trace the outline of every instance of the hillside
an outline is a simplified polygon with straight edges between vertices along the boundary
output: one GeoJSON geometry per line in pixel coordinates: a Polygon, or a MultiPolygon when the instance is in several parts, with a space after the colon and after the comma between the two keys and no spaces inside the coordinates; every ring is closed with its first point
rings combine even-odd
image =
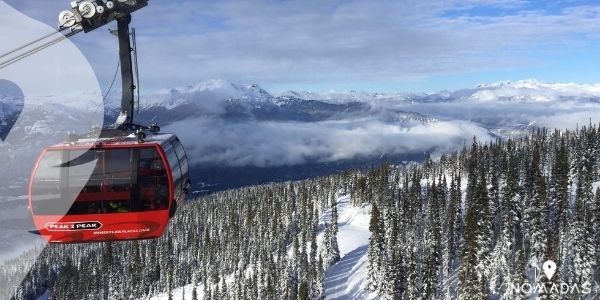
{"type": "MultiPolygon", "coordinates": [[[[323,279],[323,292],[326,299],[360,299],[368,297],[370,293],[366,288],[367,260],[366,254],[370,233],[368,229],[368,225],[370,216],[368,206],[358,207],[351,206],[349,196],[342,196],[337,199],[339,214],[339,232],[337,236],[341,255],[341,260],[329,268],[326,272],[323,279]]],[[[192,299],[194,286],[191,284],[173,289],[172,294],[173,299],[192,299]]],[[[331,222],[331,211],[327,210],[321,215],[319,224],[324,225],[324,222],[331,222]]],[[[196,288],[198,300],[204,298],[204,288],[203,284],[197,284],[196,288]]],[[[169,297],[168,293],[163,293],[149,298],[152,300],[167,300],[169,297]]],[[[317,241],[322,244],[324,233],[323,231],[317,235],[317,241]]],[[[374,293],[371,297],[375,297],[374,293]]]]}
{"type": "MultiPolygon", "coordinates": [[[[51,299],[110,299],[164,297],[181,293],[182,287],[204,299],[258,299],[357,298],[377,297],[383,299],[467,299],[496,298],[515,299],[552,294],[551,287],[565,285],[572,288],[567,294],[587,299],[598,293],[599,256],[600,223],[597,217],[600,207],[600,192],[593,190],[599,178],[600,131],[594,126],[575,131],[539,132],[525,138],[484,144],[474,142],[471,148],[445,155],[438,160],[402,167],[383,165],[365,173],[358,171],[303,181],[257,186],[223,192],[199,198],[182,208],[163,237],[154,241],[80,245],[55,245],[45,248],[17,292],[16,300],[44,295],[51,299]],[[556,276],[547,281],[536,275],[546,260],[557,262],[556,276]]],[[[31,258],[25,256],[8,263],[0,272],[2,279],[11,278],[16,266],[32,264],[31,258]]]]}

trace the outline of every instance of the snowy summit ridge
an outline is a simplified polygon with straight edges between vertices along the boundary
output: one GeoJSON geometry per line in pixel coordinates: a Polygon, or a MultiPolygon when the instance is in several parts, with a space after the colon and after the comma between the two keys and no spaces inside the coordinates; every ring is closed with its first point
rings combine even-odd
{"type": "Polygon", "coordinates": [[[600,97],[600,84],[554,83],[545,82],[534,79],[527,79],[516,81],[500,81],[492,83],[480,84],[473,88],[466,88],[453,91],[443,90],[431,93],[403,93],[399,92],[381,93],[355,91],[343,92],[333,90],[321,92],[300,91],[302,92],[288,91],[280,94],[280,96],[292,96],[298,98],[340,103],[344,102],[357,101],[362,102],[385,101],[412,102],[438,102],[457,101],[480,102],[543,102],[569,99],[596,98],[600,97]]]}
{"type": "Polygon", "coordinates": [[[250,102],[273,102],[274,97],[266,91],[256,84],[237,84],[226,80],[218,79],[214,79],[187,86],[177,87],[161,90],[155,94],[146,96],[142,101],[142,108],[157,107],[164,107],[168,109],[185,104],[192,104],[195,102],[210,100],[208,101],[222,101],[234,99],[238,99],[250,102]]]}
{"type": "MultiPolygon", "coordinates": [[[[473,88],[458,89],[453,91],[443,90],[437,92],[421,93],[389,92],[341,91],[332,90],[321,92],[291,90],[279,93],[271,93],[256,84],[240,84],[222,79],[213,79],[190,85],[163,89],[154,93],[142,95],[141,108],[146,109],[154,107],[161,107],[169,109],[188,104],[201,105],[206,102],[214,104],[230,101],[253,106],[272,105],[282,106],[292,101],[305,100],[310,100],[336,104],[355,102],[363,102],[372,104],[387,103],[420,103],[453,102],[459,101],[474,103],[509,102],[532,103],[540,103],[554,101],[600,101],[600,84],[554,83],[545,82],[534,79],[528,79],[516,81],[501,81],[490,83],[480,84],[473,88]]],[[[114,109],[120,102],[113,99],[108,105],[114,109]]],[[[110,98],[118,98],[114,95],[110,98]]]]}

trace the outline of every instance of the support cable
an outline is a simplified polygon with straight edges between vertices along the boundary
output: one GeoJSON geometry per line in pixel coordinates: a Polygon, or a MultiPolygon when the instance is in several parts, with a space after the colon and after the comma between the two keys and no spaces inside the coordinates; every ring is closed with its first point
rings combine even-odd
{"type": "Polygon", "coordinates": [[[54,31],[51,33],[47,35],[43,36],[20,47],[14,49],[2,55],[0,55],[0,59],[1,59],[16,52],[25,48],[36,43],[46,39],[58,33],[60,33],[65,30],[66,30],[66,28],[58,31],[54,31]]]}
{"type": "MultiPolygon", "coordinates": [[[[7,59],[9,60],[0,61],[0,69],[5,68],[15,63],[36,53],[60,42],[71,37],[80,31],[75,31],[67,34],[54,39],[41,45],[31,49],[14,57],[7,59]]],[[[10,51],[13,53],[29,46],[23,46],[19,48],[21,49],[10,51]]],[[[11,54],[10,53],[3,55],[5,57],[11,54]]],[[[30,46],[34,43],[29,43],[30,46]]]]}

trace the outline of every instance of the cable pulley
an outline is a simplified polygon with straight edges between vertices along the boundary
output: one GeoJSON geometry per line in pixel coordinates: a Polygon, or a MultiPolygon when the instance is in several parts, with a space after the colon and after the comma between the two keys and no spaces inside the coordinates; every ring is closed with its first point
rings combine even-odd
{"type": "MultiPolygon", "coordinates": [[[[95,15],[97,11],[96,7],[93,3],[88,1],[85,1],[80,4],[78,8],[79,12],[83,18],[89,19],[93,17],[95,15]]],[[[103,6],[98,6],[101,7],[103,6]]]]}
{"type": "Polygon", "coordinates": [[[62,28],[72,27],[77,21],[75,15],[72,11],[64,11],[59,14],[59,27],[62,28]]]}
{"type": "Polygon", "coordinates": [[[81,0],[72,2],[70,10],[63,11],[59,16],[59,29],[70,28],[81,29],[86,32],[91,31],[113,21],[128,15],[141,8],[147,6],[148,0],[81,0]]]}

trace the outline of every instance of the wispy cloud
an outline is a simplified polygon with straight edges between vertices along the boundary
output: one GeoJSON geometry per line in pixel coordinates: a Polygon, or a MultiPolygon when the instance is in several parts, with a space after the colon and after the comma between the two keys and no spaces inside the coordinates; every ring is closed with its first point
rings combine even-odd
{"type": "MultiPolygon", "coordinates": [[[[551,63],[550,55],[572,51],[598,39],[600,6],[575,4],[551,6],[527,1],[421,1],[417,2],[363,1],[203,1],[180,0],[176,1],[152,1],[149,7],[137,14],[135,23],[139,28],[143,82],[145,87],[156,88],[200,81],[212,78],[225,78],[235,81],[260,83],[265,85],[306,84],[351,82],[378,81],[402,81],[442,74],[461,74],[481,71],[525,68],[551,63]]],[[[113,38],[104,33],[93,33],[94,40],[81,39],[77,41],[95,63],[102,81],[108,81],[113,72],[111,64],[107,64],[114,56],[110,42],[113,38]]],[[[51,5],[46,1],[11,1],[11,4],[42,19],[51,20],[65,3],[51,5]],[[37,8],[37,4],[44,6],[43,13],[37,8]]]]}
{"type": "Polygon", "coordinates": [[[486,130],[469,122],[453,121],[419,124],[408,127],[387,123],[377,119],[329,121],[311,123],[289,122],[258,122],[228,123],[218,119],[194,119],[176,123],[166,128],[180,133],[180,137],[187,148],[192,164],[206,164],[224,166],[249,166],[266,167],[298,165],[317,162],[330,162],[361,157],[370,157],[381,155],[422,153],[428,151],[433,151],[434,155],[454,150],[475,135],[481,140],[487,140],[491,138],[486,130]]]}

